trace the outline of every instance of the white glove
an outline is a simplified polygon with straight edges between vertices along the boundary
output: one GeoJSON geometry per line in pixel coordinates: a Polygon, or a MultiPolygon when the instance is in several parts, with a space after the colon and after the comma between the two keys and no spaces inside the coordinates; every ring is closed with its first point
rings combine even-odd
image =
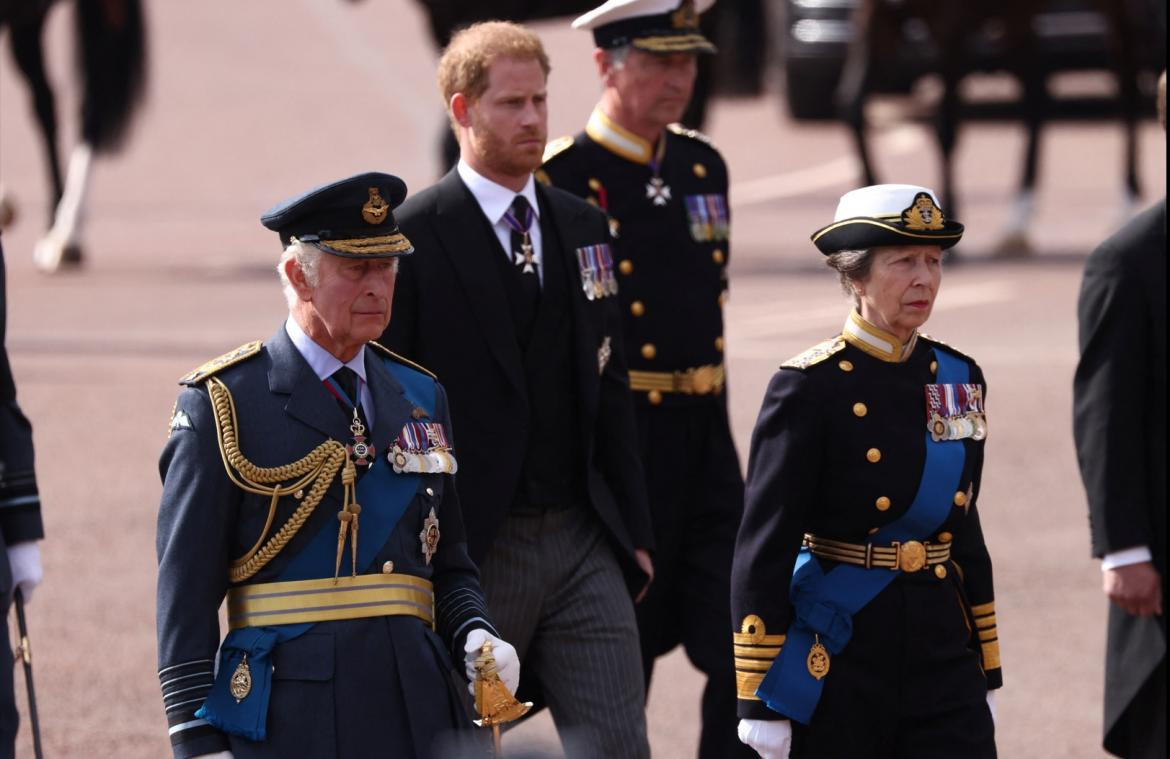
{"type": "Polygon", "coordinates": [[[993,722],[993,727],[998,728],[997,721],[996,698],[997,690],[989,690],[987,693],[986,699],[993,722]]]}
{"type": "Polygon", "coordinates": [[[191,759],[234,759],[233,754],[227,750],[209,754],[199,755],[195,757],[191,759]]]}
{"type": "Polygon", "coordinates": [[[469,632],[465,642],[465,671],[469,681],[469,690],[474,696],[474,683],[476,676],[474,664],[484,642],[491,640],[498,675],[510,693],[514,694],[518,686],[520,677],[520,664],[516,650],[512,645],[492,635],[482,627],[469,632]]]}
{"type": "Polygon", "coordinates": [[[40,584],[43,578],[43,572],[39,547],[37,541],[26,541],[14,545],[8,548],[8,557],[10,565],[14,590],[21,590],[25,604],[29,603],[34,589],[40,584]]]}
{"type": "Polygon", "coordinates": [[[738,725],[738,734],[739,740],[747,745],[758,753],[762,759],[788,759],[791,746],[791,738],[792,734],[790,721],[785,719],[775,720],[741,719],[738,725]]]}

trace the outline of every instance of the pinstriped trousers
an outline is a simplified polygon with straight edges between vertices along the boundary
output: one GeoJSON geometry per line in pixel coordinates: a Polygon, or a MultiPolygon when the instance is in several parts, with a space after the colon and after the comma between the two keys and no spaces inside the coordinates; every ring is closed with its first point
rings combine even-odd
{"type": "Polygon", "coordinates": [[[633,605],[616,559],[598,521],[590,510],[578,507],[535,514],[511,514],[496,537],[481,568],[481,581],[494,622],[503,638],[517,648],[526,677],[534,674],[546,699],[568,759],[643,759],[650,756],[644,709],[645,696],[639,640],[633,605]]]}

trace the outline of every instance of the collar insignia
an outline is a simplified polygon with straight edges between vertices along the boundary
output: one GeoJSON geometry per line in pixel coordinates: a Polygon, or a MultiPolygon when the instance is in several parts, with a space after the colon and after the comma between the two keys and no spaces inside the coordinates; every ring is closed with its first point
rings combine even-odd
{"type": "Polygon", "coordinates": [[[361,210],[363,219],[370,224],[374,225],[382,223],[386,216],[390,206],[385,201],[380,195],[380,190],[376,187],[368,187],[369,197],[367,202],[363,205],[361,210]]]}
{"type": "Polygon", "coordinates": [[[915,196],[911,206],[901,212],[901,220],[907,229],[918,231],[943,229],[945,220],[943,213],[934,202],[931,196],[925,192],[919,192],[915,196]]]}

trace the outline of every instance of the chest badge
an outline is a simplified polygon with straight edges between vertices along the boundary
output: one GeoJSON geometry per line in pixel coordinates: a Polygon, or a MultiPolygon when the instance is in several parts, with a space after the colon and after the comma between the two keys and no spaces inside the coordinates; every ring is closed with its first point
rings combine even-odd
{"type": "Polygon", "coordinates": [[[828,674],[830,667],[830,659],[828,650],[821,644],[817,635],[814,643],[810,648],[806,661],[806,665],[809,672],[816,680],[821,680],[828,674]]]}
{"type": "Polygon", "coordinates": [[[250,694],[252,686],[252,677],[246,654],[245,652],[241,661],[236,667],[231,676],[229,686],[230,693],[237,703],[241,701],[250,694]]]}
{"type": "Polygon", "coordinates": [[[421,551],[424,556],[426,565],[429,565],[436,552],[440,537],[439,523],[433,506],[423,524],[423,528],[419,535],[421,546],[421,551]]]}
{"type": "Polygon", "coordinates": [[[984,407],[982,386],[978,384],[927,384],[925,389],[927,428],[934,442],[967,439],[982,441],[987,436],[987,425],[984,407]]]}
{"type": "Polygon", "coordinates": [[[355,407],[350,428],[353,439],[346,447],[348,453],[356,466],[368,466],[372,464],[376,452],[375,447],[367,442],[365,435],[366,429],[359,416],[355,407]]]}
{"type": "Polygon", "coordinates": [[[670,188],[661,177],[653,176],[646,185],[646,198],[651,200],[654,206],[666,206],[672,197],[670,188]]]}

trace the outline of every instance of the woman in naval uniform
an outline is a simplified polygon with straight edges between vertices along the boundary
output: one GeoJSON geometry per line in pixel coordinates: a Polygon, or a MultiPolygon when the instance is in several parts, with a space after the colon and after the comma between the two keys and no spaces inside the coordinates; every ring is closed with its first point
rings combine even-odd
{"type": "Polygon", "coordinates": [[[841,333],[784,363],[770,382],[752,438],[744,515],[738,536],[732,578],[732,602],[741,738],[765,757],[834,757],[986,759],[995,756],[993,692],[1002,684],[993,597],[992,572],[977,513],[985,438],[984,377],[974,360],[918,331],[930,316],[940,284],[943,251],[959,241],[964,227],[944,217],[931,190],[911,185],[877,185],[852,191],[841,198],[834,221],[811,236],[854,302],[841,333]]]}

